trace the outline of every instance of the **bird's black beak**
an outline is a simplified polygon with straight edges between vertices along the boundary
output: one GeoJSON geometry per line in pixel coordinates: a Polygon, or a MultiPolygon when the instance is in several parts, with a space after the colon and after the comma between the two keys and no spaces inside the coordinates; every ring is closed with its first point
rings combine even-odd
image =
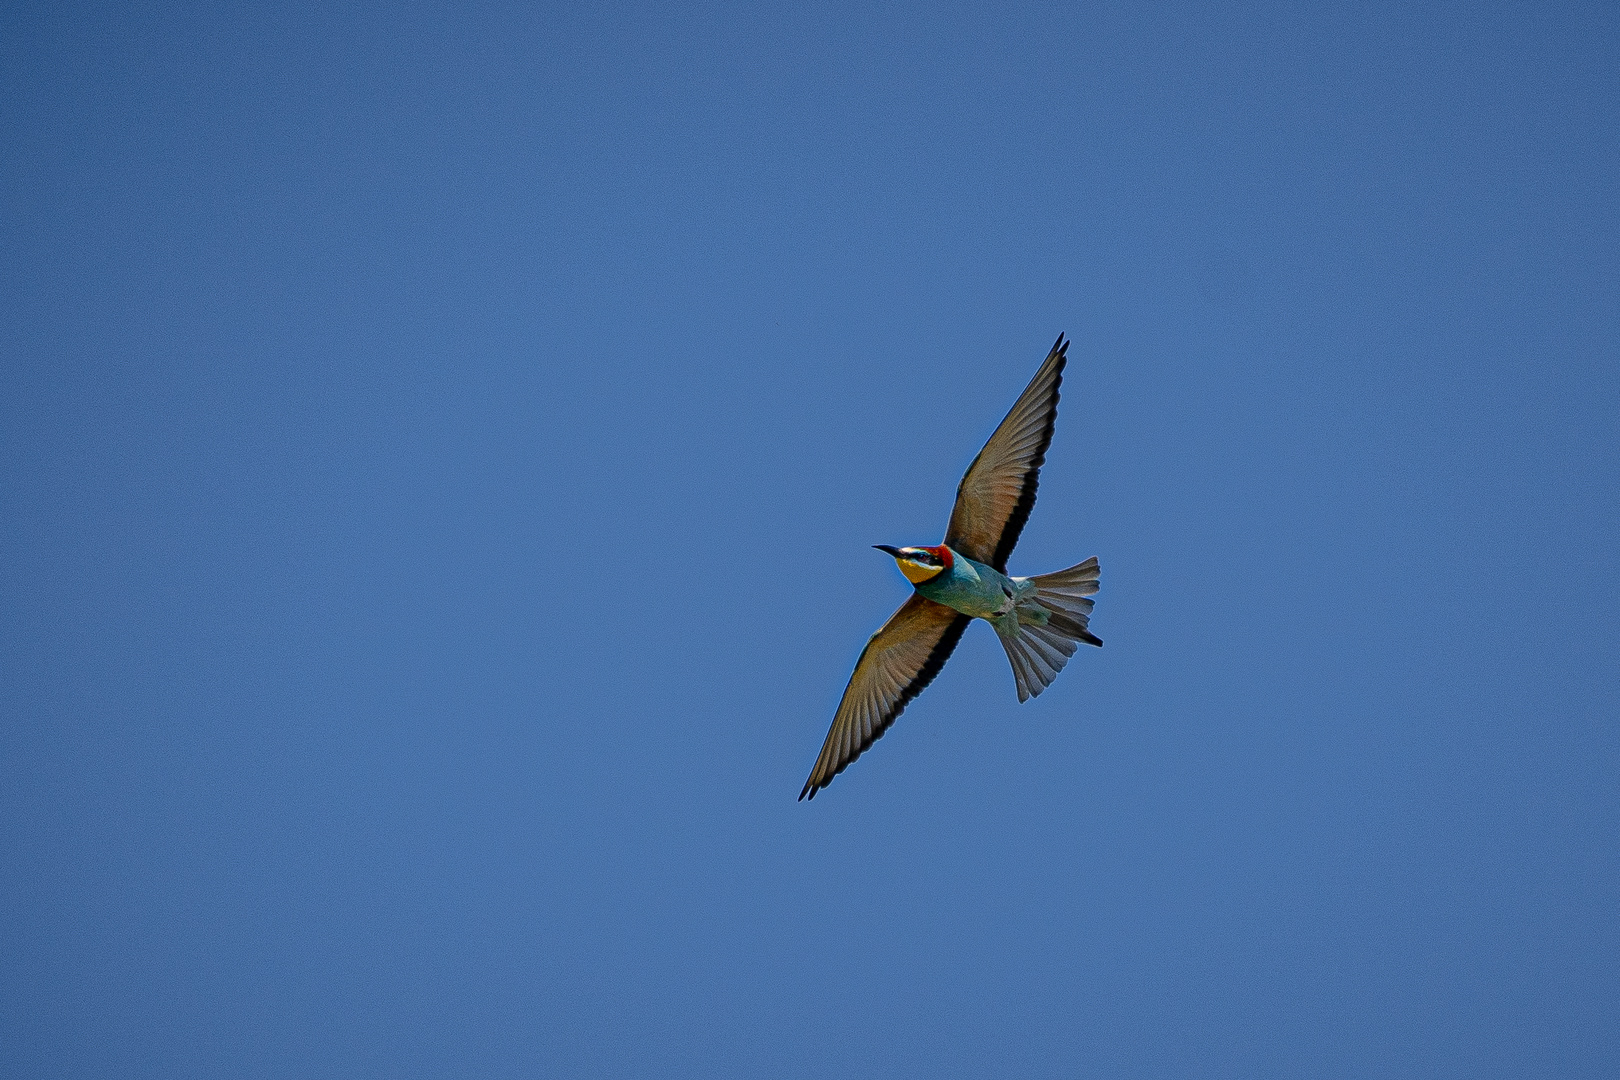
{"type": "Polygon", "coordinates": [[[873,545],[874,548],[885,552],[896,558],[900,558],[902,554],[899,548],[887,545],[873,545]]]}

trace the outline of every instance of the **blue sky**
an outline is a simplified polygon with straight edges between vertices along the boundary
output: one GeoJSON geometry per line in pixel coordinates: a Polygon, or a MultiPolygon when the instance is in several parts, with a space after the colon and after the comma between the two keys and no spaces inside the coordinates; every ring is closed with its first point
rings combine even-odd
{"type": "Polygon", "coordinates": [[[1607,1077],[1620,1070],[1620,687],[1613,624],[1620,588],[1620,14],[1610,5],[885,6],[217,6],[11,4],[0,17],[0,361],[0,701],[0,1072],[31,1077],[847,1076],[852,1077],[1607,1077]],[[980,625],[887,737],[810,805],[795,802],[859,648],[908,589],[876,544],[937,543],[958,477],[1061,330],[1074,338],[1056,437],[1013,573],[1102,559],[1099,636],[1041,699],[1019,707],[1002,650],[980,625]]]}

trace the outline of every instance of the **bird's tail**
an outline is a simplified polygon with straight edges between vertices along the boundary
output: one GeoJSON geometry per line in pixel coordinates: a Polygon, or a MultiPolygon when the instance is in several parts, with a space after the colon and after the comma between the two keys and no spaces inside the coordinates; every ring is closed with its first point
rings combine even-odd
{"type": "Polygon", "coordinates": [[[1014,613],[993,622],[1013,668],[1020,703],[1040,694],[1055,678],[1076,651],[1079,642],[1101,647],[1102,641],[1090,633],[1087,626],[1094,602],[1089,597],[1099,591],[1100,567],[1095,557],[1067,569],[1026,579],[1036,588],[1019,599],[1014,613]]]}

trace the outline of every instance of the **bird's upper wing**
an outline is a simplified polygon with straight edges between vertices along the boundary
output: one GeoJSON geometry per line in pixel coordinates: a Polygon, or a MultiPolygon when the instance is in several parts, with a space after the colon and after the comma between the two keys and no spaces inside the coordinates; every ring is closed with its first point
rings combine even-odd
{"type": "Polygon", "coordinates": [[[1068,342],[1060,335],[1052,350],[1013,407],[970,466],[960,484],[944,543],[961,554],[1005,572],[1006,561],[1013,549],[1035,503],[1039,471],[1052,438],[1068,342]]]}
{"type": "Polygon", "coordinates": [[[820,754],[799,799],[812,798],[886,731],[907,704],[928,685],[941,669],[972,619],[914,593],[869,641],[855,667],[820,754]]]}

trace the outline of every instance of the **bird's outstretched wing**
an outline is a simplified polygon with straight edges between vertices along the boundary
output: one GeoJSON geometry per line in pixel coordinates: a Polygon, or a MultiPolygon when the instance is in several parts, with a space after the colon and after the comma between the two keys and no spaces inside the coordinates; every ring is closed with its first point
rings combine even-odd
{"type": "Polygon", "coordinates": [[[966,472],[960,484],[944,543],[956,551],[1005,573],[1006,562],[1017,541],[1035,503],[1039,471],[1052,438],[1068,344],[1061,334],[1042,366],[966,472]]]}
{"type": "Polygon", "coordinates": [[[880,737],[909,703],[934,679],[956,646],[971,618],[914,593],[869,641],[855,667],[820,754],[799,798],[812,797],[880,737]]]}

